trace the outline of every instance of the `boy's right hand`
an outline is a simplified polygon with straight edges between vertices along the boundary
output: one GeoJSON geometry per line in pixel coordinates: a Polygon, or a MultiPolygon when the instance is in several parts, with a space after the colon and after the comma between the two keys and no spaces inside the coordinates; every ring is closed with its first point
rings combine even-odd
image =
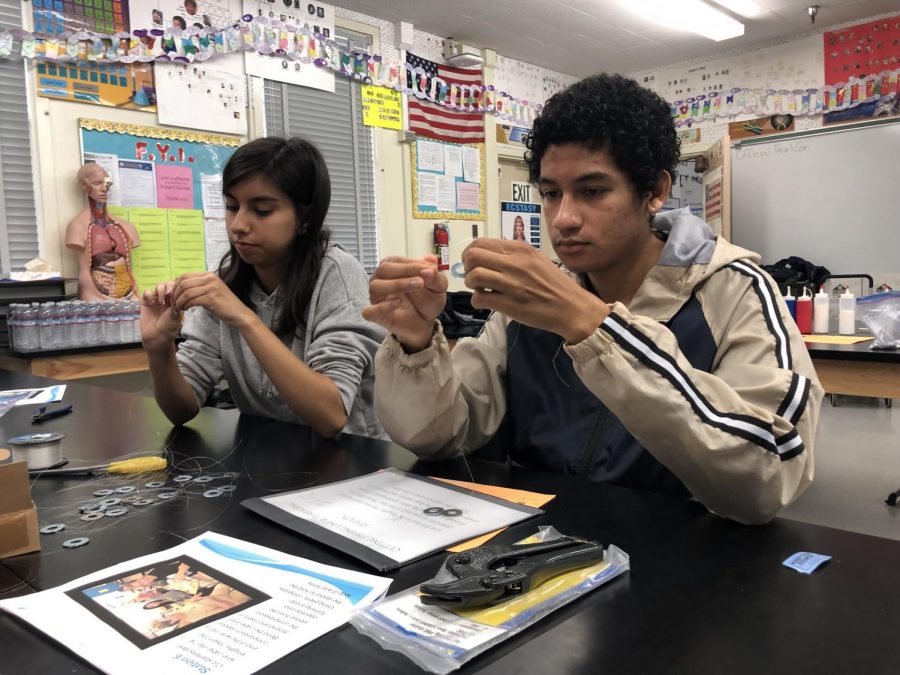
{"type": "Polygon", "coordinates": [[[176,317],[172,296],[174,285],[172,281],[157,284],[154,288],[145,290],[141,298],[140,329],[142,342],[145,348],[149,350],[171,348],[181,329],[181,323],[180,316],[176,317]]]}
{"type": "Polygon", "coordinates": [[[432,340],[434,321],[445,308],[448,280],[437,268],[438,258],[432,254],[420,259],[389,257],[381,261],[371,278],[369,288],[371,305],[363,309],[362,317],[381,325],[393,334],[409,353],[426,349],[432,340]]]}

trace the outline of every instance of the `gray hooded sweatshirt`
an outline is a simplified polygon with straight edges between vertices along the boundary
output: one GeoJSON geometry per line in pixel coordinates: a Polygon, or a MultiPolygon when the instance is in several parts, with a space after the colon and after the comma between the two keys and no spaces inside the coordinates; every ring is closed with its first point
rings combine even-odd
{"type": "MultiPolygon", "coordinates": [[[[311,368],[334,380],[349,418],[343,432],[384,439],[384,432],[373,411],[374,354],[386,333],[382,328],[361,318],[361,309],[369,304],[367,275],[360,263],[340,246],[333,244],[327,248],[307,312],[306,325],[298,328],[294,335],[279,336],[288,348],[311,368]]],[[[192,308],[186,311],[182,333],[185,340],[178,348],[177,357],[180,371],[193,389],[199,405],[203,405],[215,385],[225,378],[240,412],[300,424],[305,424],[282,399],[238,330],[221,321],[204,308],[192,308]]],[[[284,302],[280,287],[268,295],[255,283],[250,292],[250,300],[261,320],[271,329],[279,316],[284,302]]]]}

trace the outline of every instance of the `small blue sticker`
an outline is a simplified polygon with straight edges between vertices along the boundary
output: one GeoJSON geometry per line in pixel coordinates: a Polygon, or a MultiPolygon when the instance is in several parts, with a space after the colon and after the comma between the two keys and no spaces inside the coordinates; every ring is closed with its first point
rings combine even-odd
{"type": "Polygon", "coordinates": [[[797,552],[783,562],[784,565],[805,574],[810,574],[823,564],[831,559],[831,556],[824,555],[807,552],[797,552]]]}

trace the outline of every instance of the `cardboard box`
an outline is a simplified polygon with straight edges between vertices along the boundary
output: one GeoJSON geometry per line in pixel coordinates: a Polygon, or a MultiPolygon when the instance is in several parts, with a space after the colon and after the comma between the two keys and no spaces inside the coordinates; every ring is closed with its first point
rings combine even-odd
{"type": "Polygon", "coordinates": [[[29,476],[26,462],[21,461],[8,464],[0,464],[0,559],[40,550],[37,512],[31,497],[29,476]]]}

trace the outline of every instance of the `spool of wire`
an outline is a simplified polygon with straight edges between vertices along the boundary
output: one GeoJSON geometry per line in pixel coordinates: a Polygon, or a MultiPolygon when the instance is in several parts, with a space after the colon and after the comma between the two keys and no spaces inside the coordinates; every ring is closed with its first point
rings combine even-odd
{"type": "Polygon", "coordinates": [[[50,433],[39,433],[27,434],[10,438],[7,442],[11,449],[15,461],[25,461],[29,470],[44,470],[62,465],[67,461],[62,458],[61,441],[66,435],[59,433],[54,432],[50,433]]]}

